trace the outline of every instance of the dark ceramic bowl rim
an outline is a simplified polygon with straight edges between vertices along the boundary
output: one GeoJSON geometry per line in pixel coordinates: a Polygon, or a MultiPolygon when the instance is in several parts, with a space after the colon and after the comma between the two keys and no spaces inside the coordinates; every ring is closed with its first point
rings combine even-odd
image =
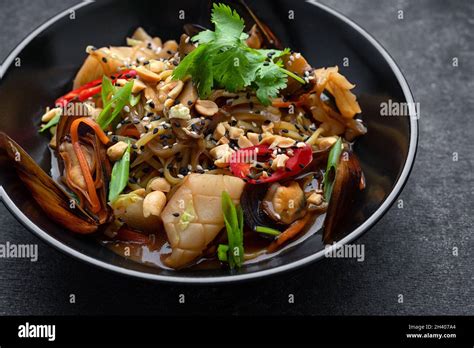
{"type": "MultiPolygon", "coordinates": [[[[213,277],[180,277],[178,271],[174,277],[136,271],[117,266],[95,259],[59,242],[32,222],[13,202],[4,189],[0,185],[0,198],[9,210],[26,228],[46,242],[61,251],[80,260],[107,270],[139,278],[176,283],[210,284],[234,282],[259,278],[291,270],[308,264],[324,257],[325,253],[355,240],[368,230],[385,214],[401,192],[407,181],[415,160],[418,138],[418,121],[416,115],[410,109],[410,142],[407,157],[401,173],[392,190],[380,206],[366,221],[340,241],[332,245],[329,249],[321,250],[314,254],[282,266],[246,274],[241,274],[213,277]]],[[[333,9],[314,0],[306,0],[310,4],[316,6],[349,25],[371,43],[383,57],[389,65],[396,77],[401,87],[407,103],[413,103],[414,99],[405,78],[393,59],[383,47],[370,34],[357,24],[345,16],[333,9]]],[[[38,35],[47,28],[71,12],[88,5],[93,2],[86,1],[63,11],[40,26],[27,36],[8,56],[0,68],[0,77],[2,77],[13,61],[26,46],[38,35]]]]}

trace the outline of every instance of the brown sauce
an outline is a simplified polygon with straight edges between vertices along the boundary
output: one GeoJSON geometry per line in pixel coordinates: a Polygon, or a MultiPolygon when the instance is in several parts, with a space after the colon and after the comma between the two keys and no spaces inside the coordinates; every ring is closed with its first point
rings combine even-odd
{"type": "MultiPolygon", "coordinates": [[[[141,244],[129,242],[115,241],[105,237],[99,238],[99,243],[118,255],[132,261],[152,267],[171,270],[163,262],[166,257],[171,253],[171,248],[166,238],[166,234],[163,230],[159,234],[150,235],[150,242],[146,244],[141,244]]],[[[297,245],[302,243],[307,239],[321,230],[325,215],[315,216],[307,228],[294,239],[278,250],[270,254],[266,250],[272,239],[262,237],[256,233],[245,233],[244,238],[244,247],[246,258],[245,264],[253,264],[267,260],[297,245]]],[[[213,269],[223,267],[217,257],[209,255],[209,257],[203,257],[199,259],[190,267],[186,267],[186,269],[200,270],[213,269]]]]}

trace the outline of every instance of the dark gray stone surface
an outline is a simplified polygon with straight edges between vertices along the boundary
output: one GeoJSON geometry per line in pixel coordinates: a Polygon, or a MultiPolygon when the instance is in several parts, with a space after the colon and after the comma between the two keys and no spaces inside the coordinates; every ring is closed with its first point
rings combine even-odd
{"type": "MultiPolygon", "coordinates": [[[[359,241],[366,247],[366,261],[327,259],[297,271],[272,278],[240,285],[213,287],[172,286],[128,278],[88,266],[66,256],[39,241],[16,221],[0,203],[0,242],[39,243],[40,262],[0,260],[0,314],[10,315],[75,314],[275,314],[396,315],[409,314],[413,315],[474,314],[472,237],[473,229],[473,159],[474,61],[474,2],[470,0],[421,0],[413,1],[327,0],[321,1],[339,10],[361,24],[385,46],[400,66],[421,106],[420,139],[417,161],[411,177],[400,198],[404,200],[404,210],[394,206],[382,220],[359,241]],[[186,294],[186,305],[177,304],[180,292],[186,294]],[[290,305],[287,300],[289,292],[295,294],[295,303],[290,305]],[[459,57],[459,68],[452,68],[452,57],[459,57]],[[69,304],[68,300],[71,293],[76,294],[76,304],[69,304]],[[397,20],[397,10],[404,10],[404,20],[397,20]],[[453,162],[453,152],[459,153],[459,161],[453,162]],[[459,256],[453,256],[453,247],[459,248],[459,256]],[[398,303],[399,294],[403,295],[405,303],[398,303]]],[[[48,18],[77,1],[27,0],[8,1],[0,0],[0,61],[29,32],[48,18]]]]}

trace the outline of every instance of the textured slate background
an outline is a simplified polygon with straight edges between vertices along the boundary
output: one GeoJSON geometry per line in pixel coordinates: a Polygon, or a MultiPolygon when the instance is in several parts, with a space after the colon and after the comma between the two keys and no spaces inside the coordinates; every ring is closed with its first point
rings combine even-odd
{"type": "MultiPolygon", "coordinates": [[[[417,100],[421,103],[420,140],[417,162],[411,177],[400,198],[404,200],[404,210],[394,206],[376,227],[359,240],[366,247],[366,260],[362,263],[352,260],[326,260],[289,274],[242,285],[211,287],[172,286],[123,277],[83,264],[64,255],[42,243],[20,225],[0,203],[0,242],[39,243],[40,262],[34,263],[24,260],[0,260],[0,315],[78,314],[317,314],[356,315],[379,314],[411,315],[474,314],[472,237],[473,229],[473,158],[474,78],[474,2],[470,0],[419,0],[415,1],[323,0],[328,4],[360,23],[382,43],[396,60],[405,74],[417,100]],[[179,293],[186,294],[186,305],[178,304],[179,293]],[[287,300],[289,292],[295,294],[295,303],[290,305],[287,300]],[[452,57],[459,57],[459,68],[452,68],[452,57]],[[68,304],[70,293],[76,294],[76,304],[68,304]],[[405,20],[397,20],[398,9],[404,10],[405,20]],[[453,152],[459,153],[459,161],[452,162],[453,152]],[[399,293],[404,295],[404,304],[397,303],[399,293]],[[459,248],[459,256],[453,256],[453,247],[459,248]]],[[[77,1],[28,0],[0,1],[0,62],[4,59],[10,50],[33,29],[50,17],[77,1]]]]}

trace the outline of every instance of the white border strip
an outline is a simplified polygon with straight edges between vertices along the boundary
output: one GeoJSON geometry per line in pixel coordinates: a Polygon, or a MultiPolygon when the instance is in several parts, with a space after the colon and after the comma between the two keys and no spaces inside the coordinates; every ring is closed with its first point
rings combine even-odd
{"type": "MultiPolygon", "coordinates": [[[[22,212],[18,209],[2,187],[0,187],[0,198],[11,212],[22,224],[41,238],[58,249],[78,259],[102,268],[127,275],[146,279],[177,283],[206,284],[212,284],[234,282],[264,277],[297,268],[324,257],[325,253],[333,250],[356,239],[371,227],[390,207],[401,191],[407,180],[415,159],[418,136],[418,125],[415,115],[410,114],[410,142],[408,155],[402,172],[390,194],[376,211],[360,226],[347,236],[327,249],[323,249],[312,255],[297,261],[281,266],[262,271],[245,274],[214,277],[181,277],[178,272],[176,276],[168,276],[136,271],[109,264],[86,255],[59,242],[37,226],[22,212]]],[[[374,38],[358,25],[343,15],[327,6],[321,4],[314,0],[305,1],[331,14],[352,27],[368,40],[383,56],[392,69],[398,81],[409,104],[414,102],[410,89],[402,73],[392,58],[386,51],[374,38]]],[[[17,46],[9,55],[2,66],[0,73],[4,74],[17,55],[39,34],[48,27],[71,12],[87,5],[94,1],[85,1],[68,9],[49,20],[34,31],[17,46]]]]}

